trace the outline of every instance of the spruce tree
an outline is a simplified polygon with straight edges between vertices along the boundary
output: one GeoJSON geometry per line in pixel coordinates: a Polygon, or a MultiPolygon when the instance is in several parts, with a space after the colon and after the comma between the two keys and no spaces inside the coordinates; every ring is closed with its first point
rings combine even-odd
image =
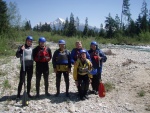
{"type": "Polygon", "coordinates": [[[7,6],[6,2],[5,2],[2,0],[0,0],[0,33],[5,33],[7,30],[9,26],[8,18],[7,11],[7,6]]]}

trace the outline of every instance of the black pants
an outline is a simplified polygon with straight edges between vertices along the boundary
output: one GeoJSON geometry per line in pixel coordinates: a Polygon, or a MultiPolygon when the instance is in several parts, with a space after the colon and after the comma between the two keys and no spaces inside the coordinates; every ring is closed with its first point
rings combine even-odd
{"type": "Polygon", "coordinates": [[[78,85],[80,98],[83,98],[86,94],[87,96],[88,87],[89,89],[89,79],[88,75],[78,75],[78,85]]]}
{"type": "Polygon", "coordinates": [[[56,77],[56,85],[57,93],[60,93],[60,86],[61,76],[63,72],[63,74],[66,86],[66,93],[68,93],[69,89],[69,73],[68,72],[58,71],[57,70],[56,77]]]}
{"type": "MultiPolygon", "coordinates": [[[[33,74],[33,65],[29,66],[25,66],[25,76],[27,73],[27,94],[30,94],[31,85],[31,81],[33,74]]],[[[18,86],[18,95],[19,97],[22,89],[22,86],[24,82],[25,78],[23,70],[23,66],[21,64],[20,75],[20,80],[18,86]]]]}
{"type": "Polygon", "coordinates": [[[96,91],[98,91],[99,83],[101,79],[101,73],[97,73],[99,74],[93,75],[91,86],[92,84],[92,89],[96,91]]]}
{"type": "Polygon", "coordinates": [[[37,95],[39,95],[40,89],[40,83],[41,77],[43,74],[45,89],[45,94],[49,93],[48,92],[49,80],[49,68],[48,63],[42,64],[42,62],[40,66],[39,64],[37,65],[36,66],[36,91],[37,95]]]}

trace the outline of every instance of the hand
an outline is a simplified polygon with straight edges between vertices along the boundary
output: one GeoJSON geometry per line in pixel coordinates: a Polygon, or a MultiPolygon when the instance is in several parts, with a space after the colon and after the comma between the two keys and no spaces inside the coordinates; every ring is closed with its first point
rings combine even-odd
{"type": "Polygon", "coordinates": [[[24,45],[20,48],[23,50],[25,49],[24,45]]]}
{"type": "Polygon", "coordinates": [[[74,65],[76,65],[76,62],[74,62],[74,65]]]}
{"type": "Polygon", "coordinates": [[[55,67],[54,69],[54,73],[57,73],[57,69],[55,67]]]}
{"type": "Polygon", "coordinates": [[[71,71],[71,68],[68,68],[68,73],[72,72],[71,71]]]}
{"type": "Polygon", "coordinates": [[[76,86],[78,86],[78,81],[75,81],[76,86]]]}
{"type": "Polygon", "coordinates": [[[92,83],[92,79],[89,79],[89,83],[91,84],[92,83]]]}
{"type": "Polygon", "coordinates": [[[98,60],[101,60],[103,58],[99,56],[98,55],[98,60]]]}

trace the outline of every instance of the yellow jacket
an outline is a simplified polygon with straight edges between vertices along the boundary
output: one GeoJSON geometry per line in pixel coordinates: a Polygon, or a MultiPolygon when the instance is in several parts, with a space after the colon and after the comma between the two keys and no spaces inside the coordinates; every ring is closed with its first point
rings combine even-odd
{"type": "Polygon", "coordinates": [[[82,68],[86,68],[88,65],[88,71],[92,70],[92,63],[87,59],[86,58],[86,63],[84,65],[82,64],[80,59],[77,59],[77,60],[74,66],[73,72],[73,76],[74,80],[77,80],[77,75],[79,74],[83,76],[87,74],[88,74],[89,78],[90,78],[94,77],[90,74],[86,72],[82,73],[79,72],[79,67],[81,69],[82,68]]]}

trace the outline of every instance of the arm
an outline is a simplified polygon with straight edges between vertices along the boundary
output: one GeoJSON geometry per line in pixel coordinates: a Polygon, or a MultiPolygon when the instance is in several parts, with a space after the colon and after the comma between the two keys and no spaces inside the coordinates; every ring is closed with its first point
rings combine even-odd
{"type": "Polygon", "coordinates": [[[52,53],[50,48],[47,49],[47,50],[50,57],[50,61],[52,58],[52,53]]]}
{"type": "Polygon", "coordinates": [[[56,50],[53,55],[52,60],[53,67],[55,70],[56,66],[56,59],[57,55],[56,57],[57,53],[56,55],[57,51],[58,50],[56,50]]]}
{"type": "Polygon", "coordinates": [[[68,66],[71,70],[71,54],[68,50],[68,66]]]}
{"type": "Polygon", "coordinates": [[[21,46],[19,46],[17,52],[16,53],[16,57],[19,58],[22,56],[23,52],[23,50],[21,49],[23,45],[21,46]]]}
{"type": "Polygon", "coordinates": [[[77,80],[77,74],[78,64],[79,66],[78,59],[76,63],[74,66],[73,73],[73,77],[76,82],[77,80]]]}
{"type": "Polygon", "coordinates": [[[75,49],[74,48],[71,52],[70,57],[71,64],[74,64],[75,60],[74,62],[75,49]]]}
{"type": "Polygon", "coordinates": [[[91,58],[89,52],[87,50],[86,54],[86,58],[91,61],[91,58]]]}
{"type": "Polygon", "coordinates": [[[103,51],[99,50],[99,55],[102,59],[101,58],[102,62],[106,62],[107,58],[105,54],[104,55],[103,51]]]}

